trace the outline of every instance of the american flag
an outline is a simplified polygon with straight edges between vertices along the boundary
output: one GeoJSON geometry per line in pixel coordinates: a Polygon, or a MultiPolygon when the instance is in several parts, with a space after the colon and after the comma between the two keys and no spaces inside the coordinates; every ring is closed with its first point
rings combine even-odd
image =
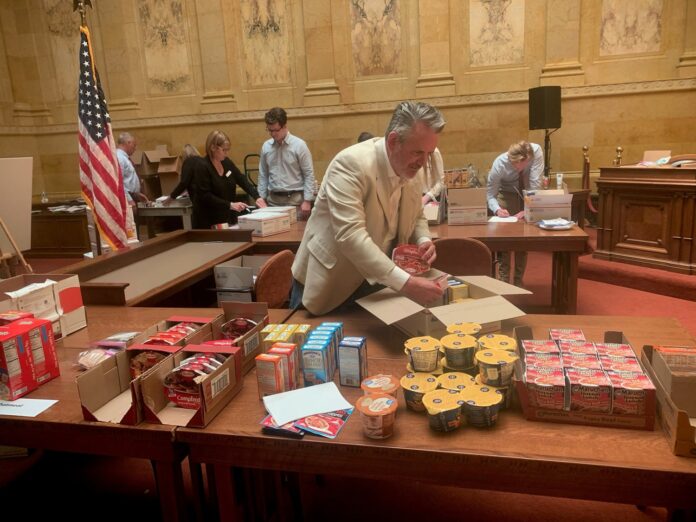
{"type": "Polygon", "coordinates": [[[116,152],[107,105],[93,59],[88,27],[82,26],[79,56],[79,67],[80,71],[78,101],[79,154],[80,178],[82,195],[92,210],[95,223],[103,239],[114,249],[124,248],[127,242],[127,207],[122,175],[117,159],[116,152]]]}

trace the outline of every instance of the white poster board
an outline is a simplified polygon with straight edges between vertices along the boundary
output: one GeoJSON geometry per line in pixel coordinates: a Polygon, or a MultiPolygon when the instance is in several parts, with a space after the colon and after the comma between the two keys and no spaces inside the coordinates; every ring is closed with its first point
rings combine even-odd
{"type": "MultiPolygon", "coordinates": [[[[22,252],[31,249],[31,205],[33,158],[28,156],[21,158],[0,158],[0,204],[0,215],[18,247],[22,252]]],[[[0,229],[0,247],[4,253],[14,253],[14,248],[0,229]]]]}

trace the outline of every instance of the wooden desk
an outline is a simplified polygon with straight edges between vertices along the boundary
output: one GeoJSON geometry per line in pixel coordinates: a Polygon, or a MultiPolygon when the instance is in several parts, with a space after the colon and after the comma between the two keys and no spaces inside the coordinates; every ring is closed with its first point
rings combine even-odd
{"type": "Polygon", "coordinates": [[[86,212],[82,210],[75,212],[51,212],[47,208],[63,205],[76,205],[84,203],[76,201],[67,201],[32,205],[31,228],[31,250],[29,254],[34,257],[77,257],[81,258],[83,254],[90,251],[90,244],[86,212]]]}
{"type": "Polygon", "coordinates": [[[146,223],[149,238],[155,237],[154,218],[172,216],[182,218],[182,228],[185,230],[192,230],[192,205],[190,199],[176,200],[166,206],[149,206],[143,203],[138,203],[138,217],[140,222],[146,223]]]}
{"type": "MultiPolygon", "coordinates": [[[[258,423],[266,413],[258,397],[255,373],[246,376],[242,391],[209,426],[200,430],[177,428],[175,440],[187,444],[191,461],[206,464],[214,479],[221,520],[230,520],[236,511],[229,467],[323,474],[341,474],[361,478],[387,478],[397,481],[424,481],[442,485],[644,505],[692,509],[696,507],[696,460],[672,455],[662,431],[635,431],[526,421],[517,409],[503,411],[493,429],[478,429],[466,426],[449,434],[434,433],[429,427],[425,416],[406,409],[401,392],[394,436],[384,441],[370,440],[363,435],[358,413],[352,415],[337,439],[333,440],[310,436],[297,440],[262,435],[258,423]]],[[[504,322],[504,331],[509,334],[514,326],[530,325],[542,336],[549,327],[580,327],[590,340],[600,340],[605,330],[622,330],[636,347],[646,343],[693,344],[694,340],[675,319],[583,316],[540,316],[524,317],[504,322]]],[[[369,373],[387,372],[400,376],[406,372],[402,344],[394,344],[378,332],[387,330],[366,312],[357,311],[344,317],[345,335],[368,335],[369,373]]],[[[343,395],[352,403],[361,394],[360,389],[341,387],[343,395]]],[[[295,312],[289,322],[317,322],[303,312],[295,312]]]]}
{"type": "Polygon", "coordinates": [[[198,304],[206,299],[195,294],[194,289],[203,294],[209,293],[212,302],[215,294],[208,289],[216,287],[212,277],[214,266],[251,250],[251,231],[232,230],[212,231],[195,230],[191,231],[177,231],[161,235],[128,248],[59,269],[55,273],[77,274],[80,279],[83,299],[86,304],[140,306],[198,304]]]}
{"type": "MultiPolygon", "coordinates": [[[[542,311],[549,312],[575,314],[577,305],[577,288],[578,256],[586,250],[588,236],[582,229],[575,227],[567,231],[545,231],[534,225],[519,223],[490,223],[478,225],[450,226],[446,224],[430,226],[434,238],[474,238],[483,242],[493,251],[540,251],[553,253],[552,288],[552,303],[542,311]]],[[[286,248],[296,252],[302,239],[307,222],[299,222],[292,225],[289,232],[274,235],[263,238],[253,237],[254,252],[260,254],[274,253],[286,248]]]]}
{"type": "Polygon", "coordinates": [[[626,167],[601,168],[597,184],[599,196],[597,242],[594,257],[687,274],[696,274],[696,173],[696,169],[668,168],[626,167]]]}
{"type": "Polygon", "coordinates": [[[586,248],[588,236],[582,229],[575,227],[566,231],[545,231],[535,225],[520,222],[516,223],[490,223],[479,225],[451,226],[443,224],[431,227],[433,234],[441,238],[474,238],[483,242],[493,251],[537,251],[553,253],[552,270],[552,293],[551,312],[563,314],[575,314],[577,305],[577,291],[578,257],[586,248]]]}

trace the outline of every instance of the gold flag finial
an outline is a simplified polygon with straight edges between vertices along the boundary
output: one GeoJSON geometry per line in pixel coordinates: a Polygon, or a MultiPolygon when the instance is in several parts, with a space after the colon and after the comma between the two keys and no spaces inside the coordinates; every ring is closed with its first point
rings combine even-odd
{"type": "Polygon", "coordinates": [[[84,26],[86,25],[86,7],[92,8],[91,0],[73,0],[73,11],[78,11],[80,15],[81,19],[81,25],[84,26]]]}

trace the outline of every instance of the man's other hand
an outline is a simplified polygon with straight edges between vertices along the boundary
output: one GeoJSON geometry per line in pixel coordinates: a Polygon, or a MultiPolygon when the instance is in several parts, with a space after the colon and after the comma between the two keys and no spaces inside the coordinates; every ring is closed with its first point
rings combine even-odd
{"type": "Polygon", "coordinates": [[[431,265],[436,259],[436,247],[432,241],[428,241],[420,244],[418,247],[421,258],[426,262],[431,265]]]}
{"type": "Polygon", "coordinates": [[[311,211],[311,202],[306,200],[305,200],[300,204],[300,209],[301,219],[304,220],[308,219],[309,215],[311,211]]]}
{"type": "Polygon", "coordinates": [[[420,277],[415,276],[411,276],[401,290],[401,293],[420,304],[425,305],[433,302],[441,297],[444,291],[437,282],[420,277]]]}

